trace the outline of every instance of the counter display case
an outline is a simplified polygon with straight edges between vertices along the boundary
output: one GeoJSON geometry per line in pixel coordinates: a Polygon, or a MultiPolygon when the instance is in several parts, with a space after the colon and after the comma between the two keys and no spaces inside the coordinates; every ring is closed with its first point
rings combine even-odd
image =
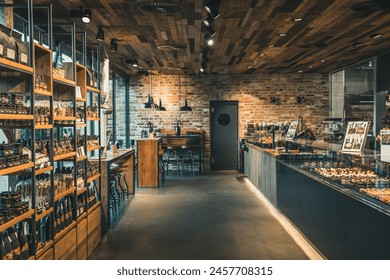
{"type": "Polygon", "coordinates": [[[341,145],[321,142],[302,140],[295,141],[288,141],[286,145],[298,147],[298,153],[281,153],[280,160],[304,172],[308,175],[313,176],[322,181],[326,182],[334,187],[349,191],[358,198],[390,214],[390,163],[381,161],[378,151],[368,150],[362,153],[345,153],[340,150],[341,145]]]}
{"type": "Polygon", "coordinates": [[[245,173],[249,179],[286,218],[308,239],[324,258],[331,259],[390,259],[388,232],[390,228],[390,206],[388,201],[389,181],[389,168],[388,163],[381,161],[380,155],[375,151],[364,151],[364,153],[345,153],[341,151],[341,145],[329,143],[304,140],[287,141],[286,151],[271,149],[263,149],[247,142],[244,154],[244,165],[245,173]]]}

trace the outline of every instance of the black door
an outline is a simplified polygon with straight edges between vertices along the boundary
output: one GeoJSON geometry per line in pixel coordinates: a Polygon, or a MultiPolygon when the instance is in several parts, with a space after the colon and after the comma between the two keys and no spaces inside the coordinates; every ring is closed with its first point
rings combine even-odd
{"type": "Polygon", "coordinates": [[[210,125],[211,133],[210,131],[211,143],[211,157],[210,168],[213,170],[238,170],[238,101],[210,101],[210,125]]]}

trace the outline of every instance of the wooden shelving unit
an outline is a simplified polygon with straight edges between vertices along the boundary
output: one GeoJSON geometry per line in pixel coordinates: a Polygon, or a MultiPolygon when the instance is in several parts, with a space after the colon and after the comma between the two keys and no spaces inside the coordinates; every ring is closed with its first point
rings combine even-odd
{"type": "Polygon", "coordinates": [[[26,169],[34,167],[34,163],[33,162],[29,162],[31,163],[28,163],[20,165],[7,168],[3,169],[0,169],[0,176],[3,176],[18,172],[22,171],[26,169]]]}
{"type": "Polygon", "coordinates": [[[52,213],[53,213],[53,209],[52,207],[44,211],[40,214],[36,214],[35,219],[37,221],[52,213]]]}
{"type": "Polygon", "coordinates": [[[53,166],[50,166],[36,170],[36,175],[39,175],[53,170],[53,166]]]}
{"type": "Polygon", "coordinates": [[[100,121],[100,118],[87,117],[87,121],[100,121]]]}
{"type": "Polygon", "coordinates": [[[95,93],[100,94],[100,90],[96,88],[89,86],[87,86],[86,89],[87,91],[95,93]]]}
{"type": "Polygon", "coordinates": [[[33,115],[17,114],[0,114],[0,119],[5,120],[33,120],[34,118],[34,116],[33,115]]]}
{"type": "MultiPolygon", "coordinates": [[[[84,107],[84,120],[92,120],[86,118],[87,103],[89,99],[89,93],[100,94],[100,89],[86,86],[87,80],[87,68],[83,65],[61,60],[66,77],[53,76],[53,53],[51,49],[36,43],[31,40],[29,51],[32,59],[32,65],[28,66],[0,57],[0,82],[5,84],[10,83],[13,92],[20,92],[24,98],[24,102],[29,101],[37,107],[30,109],[30,112],[37,112],[37,108],[43,106],[49,106],[49,123],[41,124],[37,122],[33,114],[0,114],[0,120],[10,120],[6,127],[11,138],[20,135],[12,130],[27,129],[32,130],[31,137],[32,147],[35,147],[35,141],[47,139],[50,143],[45,145],[50,146],[49,154],[53,152],[53,144],[55,139],[60,140],[67,128],[73,132],[72,145],[77,148],[77,133],[86,138],[88,126],[87,121],[83,123],[77,123],[76,116],[61,117],[55,116],[54,102],[58,101],[71,104],[74,116],[78,105],[84,107]],[[76,96],[76,91],[81,94],[76,96]]],[[[88,156],[87,152],[98,150],[98,146],[87,150],[87,141],[84,141],[85,156],[77,157],[75,151],[57,156],[50,156],[49,166],[38,169],[33,162],[7,168],[0,170],[0,176],[12,176],[10,182],[14,182],[18,175],[30,176],[35,184],[39,180],[50,180],[50,190],[53,194],[55,176],[64,169],[73,168],[73,177],[76,182],[77,171],[80,166],[85,168],[84,187],[79,190],[74,186],[62,193],[50,198],[51,207],[41,212],[33,209],[5,223],[0,226],[0,233],[11,227],[19,228],[27,223],[32,232],[31,237],[30,251],[33,255],[28,259],[73,259],[78,256],[85,260],[100,241],[100,207],[100,202],[88,210],[88,204],[84,205],[86,211],[61,232],[55,233],[54,224],[59,203],[69,203],[77,199],[78,195],[89,196],[89,183],[100,178],[100,173],[92,178],[87,178],[88,156]],[[35,242],[39,239],[34,230],[43,224],[47,222],[51,232],[48,237],[36,246],[35,242]],[[40,244],[45,244],[44,248],[40,244]]],[[[32,204],[36,205],[38,193],[34,185],[31,190],[32,204]]],[[[72,217],[76,217],[76,206],[72,211],[72,217]]],[[[75,26],[73,25],[71,36],[75,36],[75,26]]],[[[95,118],[91,121],[100,121],[100,118],[95,118]]],[[[54,33],[45,35],[54,37],[54,33]]],[[[32,38],[36,42],[40,39],[32,38]]],[[[4,187],[10,189],[12,185],[4,187]]],[[[28,21],[29,25],[34,23],[28,21]]],[[[4,125],[0,129],[5,129],[4,125]]]]}
{"type": "Polygon", "coordinates": [[[23,214],[16,217],[10,221],[5,223],[2,225],[0,225],[0,232],[2,232],[11,227],[27,219],[27,218],[31,218],[34,215],[35,211],[33,210],[29,210],[29,211],[23,214]]]}
{"type": "Polygon", "coordinates": [[[77,118],[73,116],[69,117],[60,117],[57,116],[53,117],[53,120],[56,121],[75,121],[76,119],[77,118]]]}
{"type": "Polygon", "coordinates": [[[33,72],[33,68],[29,66],[24,65],[16,62],[11,61],[7,59],[3,58],[0,57],[0,67],[3,67],[7,69],[7,70],[11,70],[19,72],[23,72],[27,74],[32,74],[33,72]]]}
{"type": "Polygon", "coordinates": [[[54,241],[57,242],[63,237],[71,230],[76,226],[76,221],[74,221],[64,229],[59,232],[55,234],[54,241]]]}
{"type": "Polygon", "coordinates": [[[66,196],[75,192],[76,188],[77,187],[73,187],[64,192],[54,197],[54,202],[56,202],[62,198],[66,196]]]}
{"type": "Polygon", "coordinates": [[[46,90],[38,89],[34,89],[34,93],[37,95],[47,96],[50,97],[52,96],[52,92],[46,90]]]}
{"type": "Polygon", "coordinates": [[[91,146],[93,147],[88,147],[87,150],[88,152],[96,150],[98,150],[102,147],[98,146],[91,146]]]}
{"type": "Polygon", "coordinates": [[[78,190],[77,191],[76,196],[78,196],[84,193],[88,190],[87,187],[84,187],[78,190]]]}
{"type": "Polygon", "coordinates": [[[47,242],[44,247],[39,250],[37,250],[36,255],[36,259],[40,259],[41,257],[42,256],[49,250],[53,248],[53,246],[54,242],[51,240],[47,242]]]}
{"type": "Polygon", "coordinates": [[[74,87],[76,85],[75,81],[70,80],[62,77],[57,76],[53,76],[53,80],[54,82],[62,84],[67,86],[74,87]]]}
{"type": "Polygon", "coordinates": [[[89,183],[95,180],[100,179],[98,178],[102,175],[98,174],[96,174],[96,175],[87,179],[88,184],[89,183]]]}
{"type": "Polygon", "coordinates": [[[42,125],[40,124],[36,124],[35,127],[35,129],[52,129],[53,127],[53,125],[51,124],[46,124],[42,125]]]}
{"type": "Polygon", "coordinates": [[[62,155],[56,156],[54,157],[54,161],[58,161],[63,160],[68,158],[73,157],[76,155],[76,152],[69,152],[71,153],[67,153],[62,155]]]}

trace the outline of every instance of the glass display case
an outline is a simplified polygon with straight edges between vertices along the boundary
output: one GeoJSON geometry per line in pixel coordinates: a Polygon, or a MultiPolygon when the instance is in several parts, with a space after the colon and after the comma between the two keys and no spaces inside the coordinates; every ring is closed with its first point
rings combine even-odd
{"type": "Polygon", "coordinates": [[[287,141],[287,148],[285,153],[280,153],[280,159],[281,161],[315,179],[319,180],[324,183],[375,207],[390,213],[390,171],[389,167],[390,163],[381,161],[378,151],[366,150],[362,153],[345,153],[341,151],[341,145],[322,142],[303,140],[287,141]]]}
{"type": "Polygon", "coordinates": [[[249,142],[259,147],[264,148],[273,148],[280,147],[284,146],[284,136],[286,133],[289,126],[289,122],[270,123],[266,123],[262,123],[254,124],[247,124],[247,131],[245,137],[247,142],[249,142]]]}

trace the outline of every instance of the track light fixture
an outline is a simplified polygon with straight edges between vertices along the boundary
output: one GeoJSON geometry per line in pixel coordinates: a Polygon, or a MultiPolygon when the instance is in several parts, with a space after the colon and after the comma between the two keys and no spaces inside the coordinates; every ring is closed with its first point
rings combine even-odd
{"type": "Polygon", "coordinates": [[[205,31],[206,29],[207,34],[209,37],[209,38],[213,37],[216,33],[214,29],[210,26],[205,26],[205,31]]]}
{"type": "Polygon", "coordinates": [[[91,10],[89,9],[84,9],[83,12],[82,18],[81,18],[84,23],[89,24],[91,22],[92,14],[91,10]]]}
{"type": "Polygon", "coordinates": [[[119,40],[115,39],[111,39],[110,47],[110,51],[112,52],[116,52],[117,50],[117,41],[119,40]]]}
{"type": "Polygon", "coordinates": [[[215,20],[214,18],[209,15],[206,19],[203,20],[203,21],[206,26],[210,26],[215,20]]]}
{"type": "Polygon", "coordinates": [[[202,58],[202,62],[207,63],[209,62],[209,60],[207,56],[206,55],[202,55],[201,60],[202,58]]]}
{"type": "Polygon", "coordinates": [[[220,12],[217,10],[216,3],[214,1],[210,1],[205,5],[204,6],[206,10],[209,14],[214,20],[218,18],[220,16],[220,12]]]}
{"type": "Polygon", "coordinates": [[[91,22],[92,17],[92,13],[90,9],[87,9],[82,8],[75,10],[71,10],[70,12],[70,16],[73,18],[81,18],[82,22],[88,24],[91,22]]]}
{"type": "Polygon", "coordinates": [[[130,58],[132,59],[126,59],[126,64],[130,64],[134,67],[138,67],[138,64],[137,59],[130,58]]]}
{"type": "Polygon", "coordinates": [[[213,46],[214,44],[214,40],[207,34],[205,34],[204,37],[205,41],[206,39],[206,44],[209,46],[213,46]]]}
{"type": "Polygon", "coordinates": [[[98,28],[98,32],[96,38],[96,40],[100,42],[104,41],[104,31],[102,26],[99,26],[98,28]]]}
{"type": "Polygon", "coordinates": [[[200,72],[202,72],[203,73],[207,67],[207,63],[203,60],[201,63],[200,68],[200,72]]]}

